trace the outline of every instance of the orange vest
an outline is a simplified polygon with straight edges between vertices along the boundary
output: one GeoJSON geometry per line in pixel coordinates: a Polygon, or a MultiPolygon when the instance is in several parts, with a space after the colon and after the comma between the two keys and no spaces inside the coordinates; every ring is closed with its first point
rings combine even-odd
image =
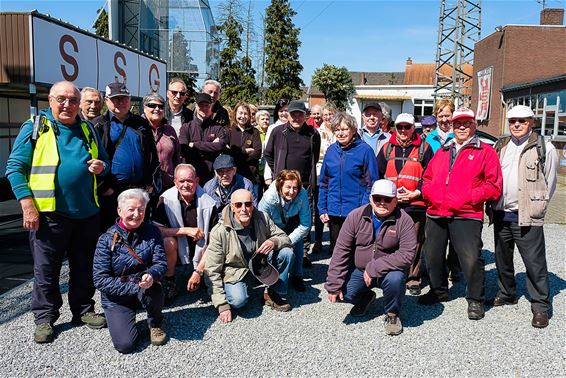
{"type": "MultiPolygon", "coordinates": [[[[387,142],[383,147],[384,154],[386,154],[387,166],[384,178],[394,182],[398,188],[403,187],[408,190],[413,191],[417,189],[418,182],[422,177],[424,171],[420,160],[423,159],[419,155],[420,146],[414,146],[414,147],[408,157],[399,156],[399,157],[395,156],[395,145],[389,146],[391,142],[387,142]],[[404,165],[400,172],[397,172],[395,165],[395,160],[404,160],[404,165]]],[[[427,206],[421,196],[421,197],[412,200],[408,203],[412,205],[427,206]]],[[[421,143],[425,143],[423,140],[421,143]]]]}

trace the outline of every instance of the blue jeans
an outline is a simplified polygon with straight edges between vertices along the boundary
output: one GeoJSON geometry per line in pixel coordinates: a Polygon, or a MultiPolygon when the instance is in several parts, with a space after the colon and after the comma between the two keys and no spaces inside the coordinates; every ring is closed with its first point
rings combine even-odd
{"type": "MultiPolygon", "coordinates": [[[[293,265],[294,255],[292,248],[283,248],[276,252],[273,251],[268,255],[272,262],[279,272],[279,281],[275,284],[274,289],[279,295],[286,295],[287,293],[290,269],[293,265]]],[[[229,305],[233,308],[242,308],[247,302],[249,297],[248,290],[248,284],[252,284],[253,276],[250,272],[242,281],[234,283],[225,283],[224,287],[226,299],[229,305]]]]}
{"type": "Polygon", "coordinates": [[[344,301],[355,305],[360,303],[364,293],[368,292],[374,287],[383,289],[384,307],[384,313],[393,313],[399,315],[402,302],[405,295],[405,273],[402,271],[390,271],[385,276],[374,280],[371,287],[367,287],[363,279],[364,271],[356,268],[350,272],[341,290],[344,296],[344,301]]]}
{"type": "Polygon", "coordinates": [[[293,247],[294,259],[293,266],[291,272],[292,275],[298,277],[304,277],[303,267],[304,247],[304,239],[300,239],[293,247]]]}

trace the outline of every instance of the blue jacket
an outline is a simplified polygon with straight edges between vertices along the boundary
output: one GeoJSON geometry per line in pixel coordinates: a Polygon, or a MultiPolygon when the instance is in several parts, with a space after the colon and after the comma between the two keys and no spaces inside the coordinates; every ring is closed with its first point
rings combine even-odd
{"type": "Polygon", "coordinates": [[[94,256],[93,271],[94,286],[101,292],[102,304],[103,308],[109,308],[116,302],[120,302],[123,297],[134,296],[141,290],[138,284],[139,280],[144,273],[150,273],[157,285],[168,268],[161,234],[158,228],[150,223],[145,222],[134,232],[127,232],[116,223],[103,234],[99,238],[94,256]],[[129,252],[123,241],[127,243],[144,262],[144,266],[129,252]],[[113,243],[115,234],[118,236],[117,241],[113,243]]]}
{"type": "MultiPolygon", "coordinates": [[[[443,145],[438,134],[438,128],[430,132],[426,138],[426,142],[429,143],[430,147],[431,147],[433,152],[435,153],[439,148],[443,146],[443,145]]],[[[446,140],[444,144],[446,144],[451,140],[454,138],[454,134],[451,131],[447,136],[446,140]]]]}
{"type": "Polygon", "coordinates": [[[368,203],[372,184],[378,179],[378,173],[377,160],[372,148],[357,137],[350,145],[344,148],[337,142],[333,143],[327,150],[323,162],[320,174],[318,208],[320,214],[326,214],[333,216],[345,217],[354,209],[368,203]]]}
{"type": "Polygon", "coordinates": [[[276,188],[276,184],[274,181],[263,195],[263,196],[257,209],[267,214],[280,229],[284,230],[286,227],[286,219],[299,215],[299,225],[288,235],[293,246],[307,235],[311,228],[312,219],[309,198],[306,190],[302,187],[296,198],[288,204],[286,209],[276,188]]]}
{"type": "Polygon", "coordinates": [[[246,189],[252,193],[254,206],[257,206],[257,199],[254,193],[253,184],[250,180],[238,174],[237,173],[234,177],[232,185],[227,196],[227,202],[223,203],[218,192],[219,185],[220,185],[218,177],[216,175],[204,185],[203,189],[205,193],[212,197],[215,200],[217,209],[222,210],[224,206],[230,203],[230,198],[233,192],[239,189],[246,189]]]}

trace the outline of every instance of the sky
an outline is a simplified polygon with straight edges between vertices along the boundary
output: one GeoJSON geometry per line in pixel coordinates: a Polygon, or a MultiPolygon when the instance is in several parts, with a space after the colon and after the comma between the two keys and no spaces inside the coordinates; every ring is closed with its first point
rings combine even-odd
{"type": "MultiPolygon", "coordinates": [[[[329,1],[325,0],[291,0],[291,6],[298,12],[292,21],[301,29],[300,38],[302,44],[299,51],[300,60],[304,68],[301,76],[305,84],[309,85],[313,72],[325,63],[345,67],[351,71],[379,72],[404,71],[406,60],[411,56],[413,63],[434,63],[437,45],[440,0],[420,0],[416,1],[402,0],[329,1]]],[[[35,9],[90,31],[99,7],[105,6],[106,0],[0,0],[0,11],[30,11],[35,9]]],[[[539,24],[541,0],[482,0],[482,38],[492,34],[498,25],[519,24],[539,24]]],[[[255,25],[261,25],[261,17],[270,1],[251,1],[255,25]]],[[[565,0],[546,0],[546,7],[565,8],[565,0]]],[[[210,4],[216,21],[218,23],[220,1],[212,0],[210,4]]],[[[240,0],[246,8],[250,0],[240,0]]]]}

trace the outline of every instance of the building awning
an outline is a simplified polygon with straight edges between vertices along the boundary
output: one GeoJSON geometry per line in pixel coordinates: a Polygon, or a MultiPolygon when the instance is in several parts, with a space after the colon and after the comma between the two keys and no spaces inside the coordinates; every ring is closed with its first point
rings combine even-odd
{"type": "Polygon", "coordinates": [[[542,86],[559,82],[566,81],[566,75],[558,75],[560,76],[551,77],[528,82],[508,85],[502,87],[501,90],[502,93],[510,92],[529,88],[542,86]]]}
{"type": "Polygon", "coordinates": [[[362,100],[385,100],[396,101],[410,100],[413,98],[410,96],[405,96],[385,95],[355,95],[354,98],[362,100]]]}

